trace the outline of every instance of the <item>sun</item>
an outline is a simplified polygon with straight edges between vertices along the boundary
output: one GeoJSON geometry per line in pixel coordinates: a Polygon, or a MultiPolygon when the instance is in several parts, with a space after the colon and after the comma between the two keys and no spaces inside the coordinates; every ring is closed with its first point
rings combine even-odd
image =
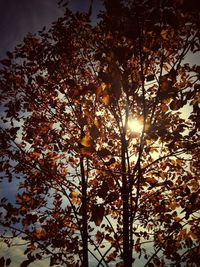
{"type": "Polygon", "coordinates": [[[133,132],[137,133],[141,133],[143,129],[143,125],[141,121],[137,119],[129,119],[128,122],[128,129],[133,132]]]}

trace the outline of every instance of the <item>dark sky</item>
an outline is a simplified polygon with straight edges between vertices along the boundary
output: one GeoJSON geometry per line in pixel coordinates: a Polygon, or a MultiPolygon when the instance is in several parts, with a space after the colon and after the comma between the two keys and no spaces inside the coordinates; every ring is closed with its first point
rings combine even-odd
{"type": "MultiPolygon", "coordinates": [[[[43,26],[48,26],[60,16],[63,14],[63,9],[59,8],[57,4],[58,0],[0,0],[0,60],[5,56],[6,51],[12,50],[16,45],[20,43],[28,32],[35,33],[43,28],[43,26]]],[[[68,2],[72,10],[81,10],[85,11],[89,9],[90,4],[90,0],[72,0],[68,2]]],[[[99,9],[100,4],[100,0],[94,0],[93,9],[93,18],[99,9]]]]}

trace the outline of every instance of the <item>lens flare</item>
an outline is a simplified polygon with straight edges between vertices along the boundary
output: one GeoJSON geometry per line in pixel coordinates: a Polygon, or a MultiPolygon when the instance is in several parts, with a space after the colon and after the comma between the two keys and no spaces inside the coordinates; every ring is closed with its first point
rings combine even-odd
{"type": "Polygon", "coordinates": [[[137,119],[129,119],[128,122],[128,129],[133,132],[137,133],[141,133],[143,129],[143,125],[141,121],[137,119]]]}

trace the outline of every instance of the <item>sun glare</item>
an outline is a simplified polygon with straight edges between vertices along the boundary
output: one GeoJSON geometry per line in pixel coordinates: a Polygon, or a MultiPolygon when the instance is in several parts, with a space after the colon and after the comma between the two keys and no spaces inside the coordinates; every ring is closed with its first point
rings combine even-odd
{"type": "Polygon", "coordinates": [[[135,119],[130,119],[128,122],[128,127],[130,131],[138,133],[141,133],[143,128],[143,125],[139,120],[135,119]]]}

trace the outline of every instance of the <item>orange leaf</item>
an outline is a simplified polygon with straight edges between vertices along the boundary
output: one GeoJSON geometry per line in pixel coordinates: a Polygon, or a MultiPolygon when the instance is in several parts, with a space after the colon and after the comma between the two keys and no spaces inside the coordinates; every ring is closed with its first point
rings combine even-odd
{"type": "Polygon", "coordinates": [[[154,178],[152,177],[151,179],[150,177],[145,180],[151,185],[155,185],[158,181],[154,178]]]}
{"type": "Polygon", "coordinates": [[[71,192],[69,196],[71,197],[69,198],[77,198],[78,197],[78,193],[74,191],[72,192],[71,192]]]}
{"type": "Polygon", "coordinates": [[[78,204],[78,206],[81,202],[80,198],[78,196],[80,195],[76,192],[74,191],[70,193],[69,196],[72,200],[70,201],[74,204],[78,204]]]}
{"type": "Polygon", "coordinates": [[[19,204],[25,203],[30,201],[31,200],[31,196],[29,194],[25,193],[24,193],[21,195],[17,194],[16,198],[16,202],[19,204]]]}
{"type": "Polygon", "coordinates": [[[105,105],[109,105],[110,100],[110,96],[108,95],[106,95],[102,97],[102,101],[105,105]]]}
{"type": "Polygon", "coordinates": [[[167,105],[163,103],[161,106],[161,109],[164,113],[168,111],[168,106],[167,105]]]}
{"type": "Polygon", "coordinates": [[[92,145],[91,140],[91,138],[89,134],[86,134],[81,140],[80,142],[83,146],[88,147],[90,147],[92,145]]]}
{"type": "Polygon", "coordinates": [[[161,37],[165,40],[169,39],[167,37],[167,31],[166,30],[162,30],[160,34],[161,34],[161,37]]]}
{"type": "Polygon", "coordinates": [[[37,229],[35,233],[35,235],[37,238],[38,239],[44,239],[46,237],[46,233],[47,234],[45,229],[37,229]]]}

